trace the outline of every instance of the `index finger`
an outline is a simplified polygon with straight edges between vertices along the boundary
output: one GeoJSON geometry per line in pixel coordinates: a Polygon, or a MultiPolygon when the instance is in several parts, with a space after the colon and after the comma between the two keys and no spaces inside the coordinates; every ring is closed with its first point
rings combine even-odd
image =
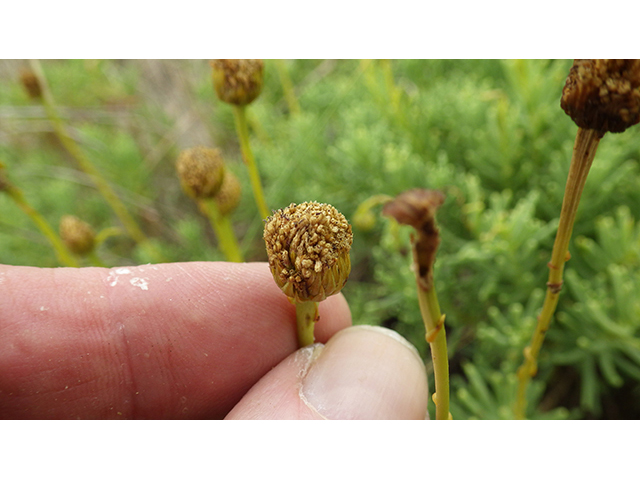
{"type": "MultiPolygon", "coordinates": [[[[5,418],[222,418],[262,376],[296,349],[295,310],[274,283],[266,263],[243,264],[194,262],[117,268],[50,269],[0,266],[0,417],[5,418]]],[[[318,341],[324,342],[339,330],[352,324],[349,310],[343,295],[336,295],[321,303],[316,335],[318,341]]]]}

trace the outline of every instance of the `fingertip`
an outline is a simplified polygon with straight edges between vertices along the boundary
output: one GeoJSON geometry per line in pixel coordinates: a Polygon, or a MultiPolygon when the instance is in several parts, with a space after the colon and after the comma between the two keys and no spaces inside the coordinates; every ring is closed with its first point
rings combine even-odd
{"type": "Polygon", "coordinates": [[[229,419],[425,419],[427,410],[428,387],[424,365],[415,348],[396,333],[380,327],[357,326],[344,329],[332,337],[325,346],[318,344],[299,350],[271,371],[255,385],[229,414],[229,419]]]}

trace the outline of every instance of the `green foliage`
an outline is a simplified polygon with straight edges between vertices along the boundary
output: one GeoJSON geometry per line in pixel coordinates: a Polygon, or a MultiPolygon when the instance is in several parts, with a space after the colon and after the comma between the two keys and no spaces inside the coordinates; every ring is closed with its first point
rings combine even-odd
{"type": "MultiPolygon", "coordinates": [[[[559,99],[570,61],[485,60],[321,61],[287,62],[301,108],[299,116],[289,115],[276,68],[267,61],[263,94],[248,109],[253,148],[271,209],[310,200],[331,203],[351,220],[359,205],[376,194],[396,195],[410,188],[437,188],[448,196],[437,217],[442,237],[435,267],[435,280],[448,334],[452,380],[451,410],[455,418],[511,419],[517,371],[540,309],[576,128],[560,108],[559,99]]],[[[622,134],[604,136],[582,197],[558,312],[539,358],[539,371],[529,390],[529,418],[638,418],[640,400],[640,170],[640,137],[637,126],[622,134]]],[[[222,260],[209,224],[181,190],[174,172],[180,120],[145,96],[139,63],[126,61],[43,61],[56,102],[77,141],[169,261],[222,260]]],[[[16,72],[0,77],[0,159],[7,167],[8,176],[54,228],[63,214],[76,214],[100,230],[117,224],[116,217],[52,135],[40,111],[20,88],[16,72]]],[[[377,204],[363,229],[354,223],[353,272],[345,290],[356,323],[381,324],[398,330],[429,359],[411,266],[410,230],[380,216],[377,204]]],[[[207,63],[185,62],[184,72],[193,108],[243,186],[243,198],[232,219],[247,260],[265,261],[262,229],[238,146],[231,109],[214,97],[207,63]]],[[[27,217],[5,196],[0,196],[0,263],[55,267],[56,257],[27,217]]],[[[108,239],[98,252],[109,266],[148,261],[147,254],[122,235],[108,239]]]]}

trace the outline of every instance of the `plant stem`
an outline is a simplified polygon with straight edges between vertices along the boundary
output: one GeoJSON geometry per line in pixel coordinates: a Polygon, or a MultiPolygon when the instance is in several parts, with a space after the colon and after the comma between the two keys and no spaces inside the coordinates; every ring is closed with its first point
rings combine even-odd
{"type": "Polygon", "coordinates": [[[451,419],[449,411],[449,370],[446,337],[444,322],[445,316],[441,314],[435,287],[432,281],[430,288],[426,289],[418,281],[418,300],[426,331],[426,339],[430,346],[434,372],[435,384],[435,392],[433,396],[436,407],[436,420],[446,420],[451,419]]]}
{"type": "Polygon", "coordinates": [[[228,216],[222,215],[219,211],[214,199],[206,199],[198,201],[200,209],[209,219],[218,239],[220,249],[221,249],[228,261],[240,263],[244,261],[239,245],[228,216]]]}
{"type": "Polygon", "coordinates": [[[314,331],[315,323],[318,318],[318,302],[309,301],[305,302],[294,301],[296,309],[296,316],[298,340],[298,346],[301,348],[311,345],[315,342],[314,331]]]}
{"type": "MultiPolygon", "coordinates": [[[[90,161],[70,135],[56,110],[52,94],[40,63],[38,60],[30,60],[30,65],[40,84],[42,91],[42,102],[48,117],[59,139],[64,147],[75,159],[83,172],[88,175],[107,202],[119,218],[128,233],[136,242],[141,244],[148,243],[148,239],[108,183],[90,161]]],[[[150,247],[150,251],[161,260],[156,250],[150,247]]]]}
{"type": "Polygon", "coordinates": [[[565,263],[570,257],[568,248],[580,200],[601,136],[596,130],[578,128],[565,190],[558,228],[552,252],[551,260],[548,264],[549,272],[546,295],[531,342],[524,350],[524,360],[518,371],[518,388],[514,412],[516,419],[524,419],[526,408],[526,393],[528,384],[533,376],[537,373],[537,359],[546,334],[557,306],[559,295],[563,282],[563,272],[565,263]]]}
{"type": "Polygon", "coordinates": [[[99,267],[106,268],[106,266],[99,257],[95,251],[95,249],[87,254],[87,257],[93,267],[94,266],[99,267]]]}
{"type": "Polygon", "coordinates": [[[236,128],[244,161],[247,166],[249,172],[250,180],[254,196],[261,218],[264,219],[269,216],[269,211],[266,204],[258,170],[249,142],[249,134],[245,107],[241,106],[233,105],[236,128]]]}
{"type": "Polygon", "coordinates": [[[59,237],[42,216],[28,203],[20,190],[16,187],[12,185],[6,185],[4,190],[14,201],[32,220],[49,241],[53,247],[58,261],[63,265],[71,267],[79,267],[78,263],[59,237]]]}
{"type": "Polygon", "coordinates": [[[291,115],[296,115],[300,113],[300,107],[297,98],[296,98],[291,80],[285,61],[281,59],[274,60],[280,79],[286,102],[291,115]]]}

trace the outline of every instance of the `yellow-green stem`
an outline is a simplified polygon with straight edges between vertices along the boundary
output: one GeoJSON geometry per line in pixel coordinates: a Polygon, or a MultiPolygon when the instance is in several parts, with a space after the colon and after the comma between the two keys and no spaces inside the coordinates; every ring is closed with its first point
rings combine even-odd
{"type": "MultiPolygon", "coordinates": [[[[82,171],[89,176],[96,186],[98,190],[117,215],[128,233],[137,243],[147,243],[148,239],[108,183],[90,161],[70,135],[56,110],[52,94],[41,66],[39,60],[30,60],[31,67],[39,82],[42,90],[42,102],[48,117],[60,141],[67,151],[74,157],[82,171]]],[[[150,251],[161,260],[155,249],[150,247],[150,251]]]]}
{"type": "Polygon", "coordinates": [[[399,109],[400,105],[399,104],[401,92],[398,89],[395,84],[393,76],[393,72],[391,64],[391,60],[387,59],[381,59],[380,62],[382,68],[386,86],[391,102],[392,110],[394,114],[398,114],[399,109]]]}
{"type": "Polygon", "coordinates": [[[116,227],[109,227],[102,230],[96,235],[95,242],[96,248],[103,243],[110,237],[115,236],[123,235],[124,233],[120,228],[116,227]]]}
{"type": "Polygon", "coordinates": [[[258,170],[249,142],[249,133],[246,115],[246,111],[244,106],[233,105],[236,128],[244,161],[247,166],[249,172],[250,180],[254,196],[261,218],[264,219],[269,216],[269,211],[266,204],[258,170]]]}
{"type": "Polygon", "coordinates": [[[60,263],[66,266],[73,267],[78,267],[78,263],[59,237],[42,216],[28,203],[20,190],[16,187],[9,185],[4,190],[25,213],[29,216],[39,229],[46,237],[52,245],[57,258],[60,263]]]}
{"type": "Polygon", "coordinates": [[[296,317],[298,341],[299,348],[305,347],[311,345],[315,342],[314,331],[315,323],[318,317],[318,302],[308,301],[310,302],[302,302],[294,301],[296,309],[296,317]]]}
{"type": "Polygon", "coordinates": [[[106,265],[102,261],[97,254],[94,248],[94,250],[88,253],[87,257],[91,265],[93,266],[106,268],[106,265]]]}
{"type": "Polygon", "coordinates": [[[518,387],[514,412],[516,419],[524,419],[526,411],[526,395],[527,387],[531,379],[537,372],[537,362],[539,353],[556,308],[563,281],[563,272],[565,263],[568,259],[568,248],[580,200],[601,136],[597,131],[579,128],[576,137],[560,215],[560,219],[549,266],[549,274],[545,299],[531,342],[524,350],[524,360],[518,371],[518,387]]]}
{"type": "Polygon", "coordinates": [[[435,393],[433,397],[436,405],[436,420],[447,420],[451,418],[449,411],[449,371],[446,335],[444,325],[444,317],[441,313],[437,296],[434,284],[431,281],[431,288],[425,289],[418,281],[418,300],[426,331],[426,339],[430,346],[435,380],[435,393]]]}
{"type": "Polygon", "coordinates": [[[288,108],[291,115],[296,115],[300,113],[300,107],[296,97],[289,73],[285,61],[281,59],[274,60],[280,79],[283,91],[288,108]]]}
{"type": "Polygon", "coordinates": [[[219,242],[219,246],[228,261],[240,263],[244,261],[239,245],[231,224],[229,217],[221,214],[216,204],[214,199],[199,200],[199,205],[201,210],[209,219],[219,242]]]}

